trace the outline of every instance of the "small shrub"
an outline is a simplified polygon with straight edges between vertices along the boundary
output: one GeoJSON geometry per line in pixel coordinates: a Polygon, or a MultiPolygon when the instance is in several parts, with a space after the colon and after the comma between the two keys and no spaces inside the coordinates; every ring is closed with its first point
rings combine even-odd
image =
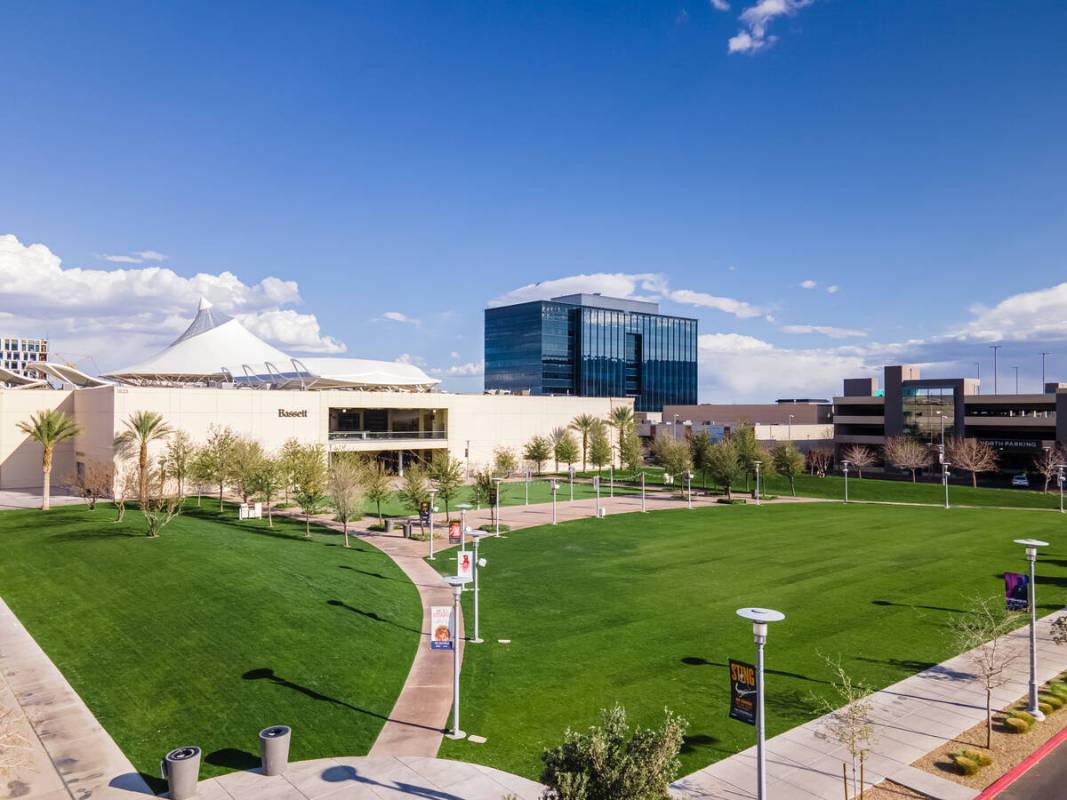
{"type": "Polygon", "coordinates": [[[377,532],[381,532],[385,531],[385,526],[382,524],[375,523],[367,527],[369,531],[377,532]]]}
{"type": "Polygon", "coordinates": [[[1017,710],[1011,711],[1008,716],[1013,718],[1020,719],[1029,727],[1035,723],[1036,719],[1030,714],[1024,710],[1018,708],[1017,710]]]}
{"type": "Polygon", "coordinates": [[[1043,714],[1047,716],[1052,714],[1055,709],[1051,705],[1043,701],[1038,703],[1038,708],[1043,714]]]}
{"type": "Polygon", "coordinates": [[[961,754],[953,754],[951,757],[955,765],[961,774],[970,776],[976,774],[980,768],[979,764],[967,757],[961,754]]]}
{"type": "Polygon", "coordinates": [[[1041,694],[1040,697],[1041,702],[1045,703],[1052,707],[1054,710],[1058,710],[1064,706],[1065,702],[1064,697],[1049,693],[1047,694],[1041,694]]]}
{"type": "Polygon", "coordinates": [[[1061,698],[1067,701],[1067,683],[1059,682],[1051,682],[1047,687],[1047,692],[1061,698]]]}
{"type": "Polygon", "coordinates": [[[991,765],[993,760],[989,753],[969,749],[961,751],[961,755],[973,761],[981,767],[985,767],[991,765]]]}
{"type": "MultiPolygon", "coordinates": [[[[495,533],[497,529],[496,525],[491,523],[487,523],[479,526],[478,530],[490,533],[495,533]]],[[[501,533],[506,533],[512,531],[509,525],[501,523],[499,529],[501,533]]]]}
{"type": "Polygon", "coordinates": [[[1015,717],[1006,717],[1003,721],[1007,733],[1025,734],[1030,730],[1030,725],[1023,720],[1015,717]]]}

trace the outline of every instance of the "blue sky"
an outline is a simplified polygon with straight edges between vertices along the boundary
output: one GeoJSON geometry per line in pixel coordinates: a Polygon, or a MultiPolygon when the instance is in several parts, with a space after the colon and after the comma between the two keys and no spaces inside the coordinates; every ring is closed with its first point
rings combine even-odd
{"type": "Polygon", "coordinates": [[[988,343],[1002,340],[1000,388],[1013,388],[1011,365],[1020,364],[1024,390],[1040,381],[1040,351],[1050,351],[1049,378],[1067,379],[1067,148],[1067,4],[1051,2],[889,2],[774,0],[694,2],[25,4],[6,7],[0,63],[0,235],[0,309],[4,330],[51,334],[59,351],[90,369],[118,367],[170,341],[203,292],[285,349],[416,361],[460,391],[481,389],[482,310],[489,302],[582,289],[660,297],[665,311],[700,318],[702,401],[728,401],[836,392],[842,378],[900,361],[921,362],[929,374],[993,374],[988,343]]]}

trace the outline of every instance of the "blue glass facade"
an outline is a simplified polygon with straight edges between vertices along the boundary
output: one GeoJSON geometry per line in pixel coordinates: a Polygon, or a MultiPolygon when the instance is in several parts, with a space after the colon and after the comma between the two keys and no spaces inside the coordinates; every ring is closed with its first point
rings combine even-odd
{"type": "Polygon", "coordinates": [[[635,397],[635,408],[640,411],[660,411],[665,404],[693,404],[697,402],[697,320],[607,307],[594,307],[554,301],[537,301],[485,310],[485,388],[548,395],[635,397]]]}

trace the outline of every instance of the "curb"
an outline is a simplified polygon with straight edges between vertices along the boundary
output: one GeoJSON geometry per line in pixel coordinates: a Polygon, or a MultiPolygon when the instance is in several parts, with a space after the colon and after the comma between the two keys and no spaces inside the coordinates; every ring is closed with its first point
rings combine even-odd
{"type": "Polygon", "coordinates": [[[991,800],[996,797],[1037,764],[1046,756],[1067,739],[1067,727],[1049,740],[1030,756],[1003,775],[979,794],[976,800],[991,800]]]}

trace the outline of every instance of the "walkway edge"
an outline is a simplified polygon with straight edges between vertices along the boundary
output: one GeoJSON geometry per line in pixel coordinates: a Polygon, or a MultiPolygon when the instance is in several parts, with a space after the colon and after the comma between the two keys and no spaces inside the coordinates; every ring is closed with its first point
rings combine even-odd
{"type": "Polygon", "coordinates": [[[1064,729],[1054,736],[1032,754],[998,779],[979,794],[976,800],[991,800],[996,797],[1041,761],[1057,747],[1067,739],[1067,729],[1064,729]]]}

